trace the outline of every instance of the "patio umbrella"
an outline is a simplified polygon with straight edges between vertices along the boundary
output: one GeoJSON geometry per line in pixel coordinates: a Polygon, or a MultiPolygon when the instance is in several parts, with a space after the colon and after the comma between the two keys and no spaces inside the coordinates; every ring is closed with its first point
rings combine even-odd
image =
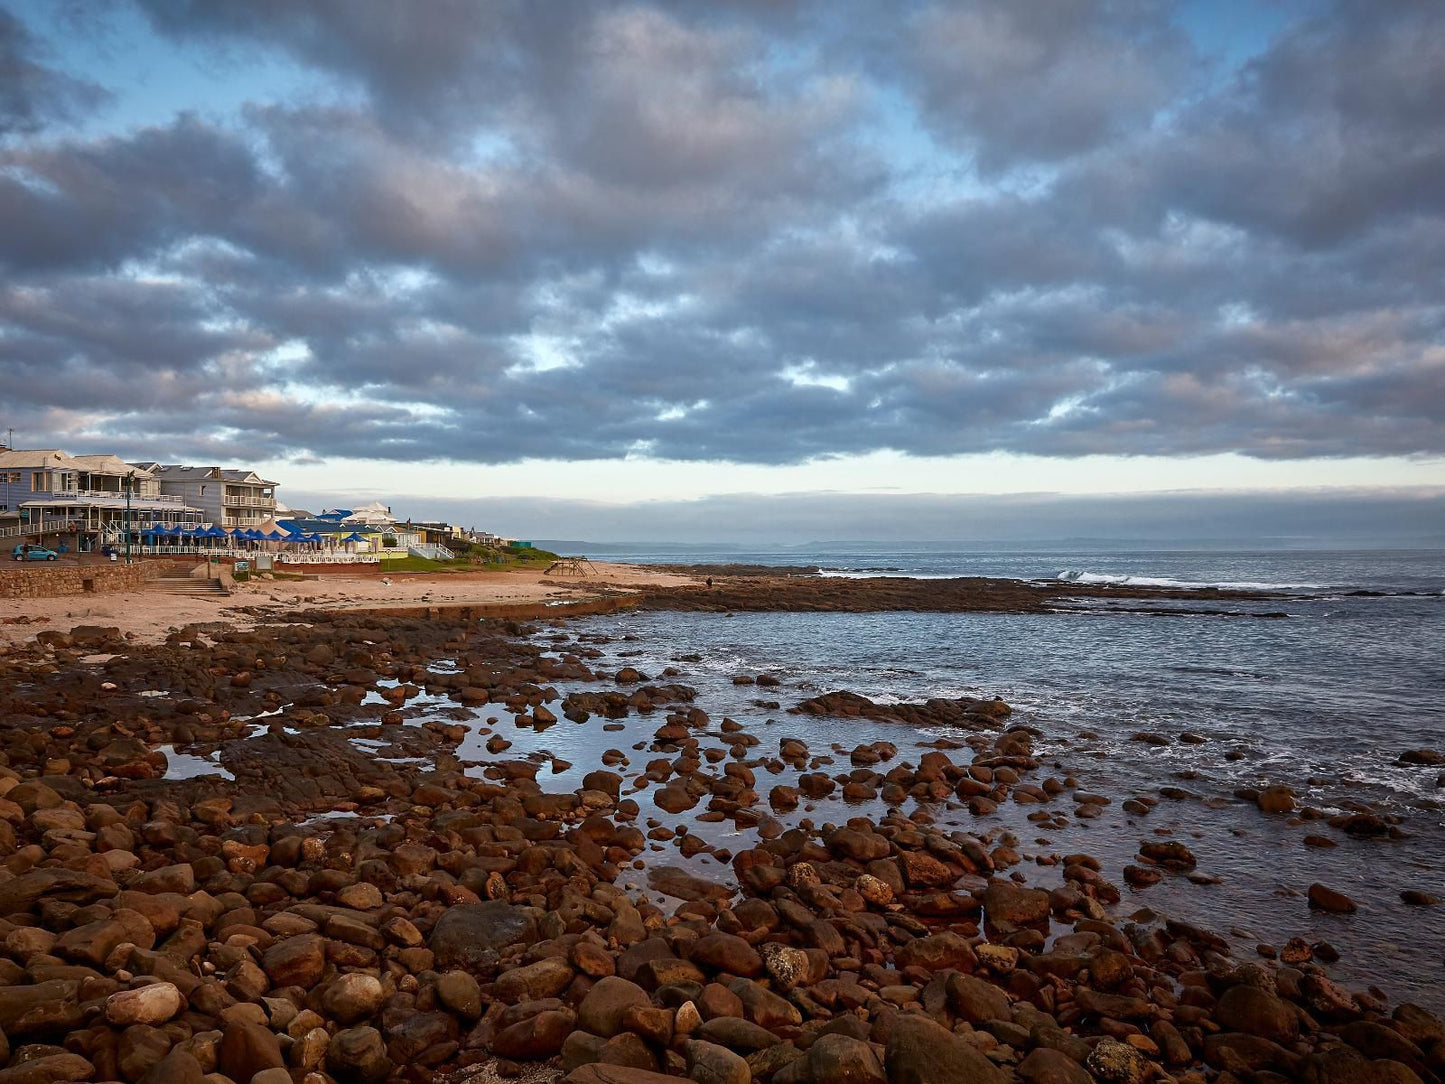
{"type": "Polygon", "coordinates": [[[270,541],[284,541],[288,537],[277,530],[273,530],[263,535],[263,539],[270,541]]]}

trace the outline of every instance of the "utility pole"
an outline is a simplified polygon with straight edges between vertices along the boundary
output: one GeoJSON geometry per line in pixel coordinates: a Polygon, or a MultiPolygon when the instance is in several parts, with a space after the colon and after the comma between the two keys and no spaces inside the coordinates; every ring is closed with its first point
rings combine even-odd
{"type": "Polygon", "coordinates": [[[126,476],[125,536],[125,561],[127,565],[132,564],[131,549],[131,508],[132,492],[134,485],[135,473],[132,469],[126,476]]]}

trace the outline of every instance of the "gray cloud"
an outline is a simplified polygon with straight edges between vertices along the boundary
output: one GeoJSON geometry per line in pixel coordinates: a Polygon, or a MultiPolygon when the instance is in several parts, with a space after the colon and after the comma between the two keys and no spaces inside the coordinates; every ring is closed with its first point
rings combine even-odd
{"type": "MultiPolygon", "coordinates": [[[[0,149],[0,348],[16,427],[60,444],[166,458],[274,455],[477,461],[627,456],[771,463],[886,449],[933,455],[1001,449],[1058,456],[1239,452],[1264,458],[1445,453],[1445,306],[1437,285],[1445,257],[1445,132],[1433,107],[1445,90],[1427,43],[1445,38],[1445,16],[1432,5],[1332,6],[1288,28],[1245,66],[1204,79],[1200,53],[1160,6],[1098,0],[1052,5],[908,5],[886,18],[864,5],[572,5],[436,3],[422,20],[386,3],[135,0],[165,41],[240,79],[259,55],[300,67],[322,89],[300,101],[263,94],[230,117],[184,111],[150,126],[77,136],[34,108],[0,149]]],[[[0,56],[34,57],[36,45],[0,12],[0,56]]]]}
{"type": "Polygon", "coordinates": [[[91,81],[62,72],[42,62],[41,52],[32,34],[22,21],[4,8],[0,8],[0,136],[33,134],[52,124],[64,124],[80,118],[107,100],[107,91],[91,81]]]}

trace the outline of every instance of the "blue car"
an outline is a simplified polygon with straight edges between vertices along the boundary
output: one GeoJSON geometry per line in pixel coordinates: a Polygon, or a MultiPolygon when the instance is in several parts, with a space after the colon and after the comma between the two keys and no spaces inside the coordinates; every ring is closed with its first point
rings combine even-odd
{"type": "Polygon", "coordinates": [[[28,560],[35,561],[55,561],[58,557],[58,552],[36,545],[22,543],[16,546],[13,551],[13,560],[18,561],[28,560]]]}

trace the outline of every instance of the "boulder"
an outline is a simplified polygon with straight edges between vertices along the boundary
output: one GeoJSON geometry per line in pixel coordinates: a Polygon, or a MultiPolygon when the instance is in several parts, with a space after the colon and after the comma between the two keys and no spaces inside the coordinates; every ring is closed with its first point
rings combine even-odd
{"type": "Polygon", "coordinates": [[[326,1013],[344,1026],[349,1026],[372,1016],[381,1008],[386,996],[381,982],[374,976],[359,972],[353,972],[340,976],[327,987],[322,1000],[326,1013]]]}
{"type": "Polygon", "coordinates": [[[498,977],[495,983],[497,994],[502,1000],[512,1002],[540,1000],[558,995],[568,987],[574,978],[574,972],[566,960],[560,957],[548,957],[531,964],[506,971],[498,977]]]}
{"type": "Polygon", "coordinates": [[[1011,1020],[1010,1002],[1004,992],[990,983],[971,975],[960,973],[948,975],[946,989],[949,1004],[960,1018],[972,1024],[979,1024],[992,1020],[1011,1020]]]}
{"type": "Polygon", "coordinates": [[[763,972],[763,961],[758,951],[744,939],[733,934],[714,932],[705,935],[694,942],[688,952],[689,958],[694,962],[713,971],[725,972],[742,977],[756,977],[763,972]]]}
{"type": "Polygon", "coordinates": [[[713,1043],[699,1040],[688,1040],[685,1049],[689,1078],[697,1084],[751,1084],[752,1074],[747,1062],[739,1055],[713,1043]]]}
{"type": "Polygon", "coordinates": [[[983,893],[982,902],[987,920],[994,923],[1006,923],[1014,925],[1030,925],[1046,921],[1050,912],[1049,894],[1045,891],[1025,888],[1008,881],[992,880],[983,893]]]}
{"type": "Polygon", "coordinates": [[[536,943],[537,933],[535,921],[526,910],[502,901],[490,901],[476,904],[459,904],[449,907],[435,925],[428,943],[438,968],[480,969],[490,955],[510,945],[536,943]]]}
{"type": "Polygon", "coordinates": [[[537,1060],[549,1058],[559,1053],[564,1042],[574,1029],[577,1019],[573,1012],[564,1008],[536,1013],[499,1031],[492,1039],[491,1050],[500,1057],[524,1060],[537,1060]]]}
{"type": "Polygon", "coordinates": [[[0,1069],[0,1084],[58,1084],[62,1082],[93,1080],[94,1066],[85,1058],[73,1053],[53,1053],[30,1058],[8,1068],[0,1069]]]}
{"type": "Polygon", "coordinates": [[[1308,900],[1310,908],[1331,913],[1354,913],[1358,906],[1348,896],[1319,882],[1310,885],[1308,891],[1308,900]]]}
{"type": "Polygon", "coordinates": [[[225,1075],[236,1081],[250,1081],[253,1076],[265,1069],[285,1066],[277,1036],[264,1026],[253,1023],[233,1023],[227,1026],[222,1037],[218,1054],[218,1069],[225,1075]]]}
{"type": "Polygon", "coordinates": [[[106,999],[104,1009],[107,1022],[117,1027],[127,1027],[134,1024],[160,1025],[170,1020],[180,1012],[184,1003],[178,988],[171,982],[159,982],[133,989],[119,991],[106,999]]]}
{"type": "Polygon", "coordinates": [[[878,1054],[869,1043],[843,1034],[831,1033],[822,1035],[815,1041],[806,1054],[806,1078],[812,1081],[830,1084],[887,1084],[887,1077],[878,1054]]]}
{"type": "Polygon", "coordinates": [[[393,1064],[387,1054],[386,1046],[379,1031],[373,1027],[363,1026],[338,1031],[331,1039],[326,1054],[326,1072],[343,1084],[379,1084],[391,1074],[393,1064]]]}
{"type": "Polygon", "coordinates": [[[608,1038],[622,1030],[624,1014],[633,1006],[650,1006],[651,1000],[646,991],[636,984],[617,976],[608,976],[598,980],[587,993],[578,1007],[577,1016],[578,1026],[593,1034],[608,1038]]]}
{"type": "Polygon", "coordinates": [[[923,1016],[909,1015],[896,1020],[888,1036],[885,1053],[885,1063],[890,1084],[1008,1084],[1004,1074],[968,1042],[923,1016]]]}
{"type": "Polygon", "coordinates": [[[326,967],[325,942],[318,934],[304,934],[275,941],[265,950],[262,957],[262,967],[272,984],[277,987],[296,986],[308,989],[320,981],[326,967]]]}
{"type": "Polygon", "coordinates": [[[1031,1051],[1019,1064],[1016,1071],[1019,1078],[1027,1084],[1094,1084],[1094,1078],[1076,1061],[1058,1050],[1040,1046],[1031,1051]]]}
{"type": "Polygon", "coordinates": [[[1265,1038],[1282,1045],[1288,1045],[1299,1039],[1300,1027],[1298,1015],[1290,1004],[1253,986],[1237,985],[1225,991],[1215,1008],[1214,1019],[1225,1030],[1243,1032],[1265,1038]]]}

